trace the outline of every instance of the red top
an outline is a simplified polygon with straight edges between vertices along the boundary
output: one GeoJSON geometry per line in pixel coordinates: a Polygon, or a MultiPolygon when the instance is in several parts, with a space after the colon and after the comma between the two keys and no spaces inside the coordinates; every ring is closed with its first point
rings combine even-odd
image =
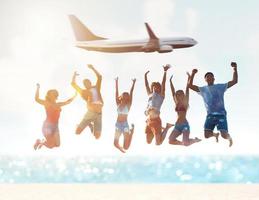
{"type": "Polygon", "coordinates": [[[61,109],[60,107],[54,106],[48,105],[50,106],[45,106],[45,107],[47,118],[46,120],[51,123],[55,123],[54,124],[58,123],[60,115],[61,109]]]}

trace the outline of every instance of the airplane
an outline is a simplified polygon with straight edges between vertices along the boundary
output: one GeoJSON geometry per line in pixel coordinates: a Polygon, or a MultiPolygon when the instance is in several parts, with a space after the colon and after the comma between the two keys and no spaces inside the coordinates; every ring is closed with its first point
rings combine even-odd
{"type": "Polygon", "coordinates": [[[198,43],[193,38],[185,37],[178,37],[158,38],[150,27],[148,23],[145,24],[149,37],[148,39],[139,40],[117,41],[102,37],[96,35],[89,30],[77,17],[73,15],[69,15],[69,17],[74,33],[76,40],[76,47],[84,49],[91,51],[95,51],[113,53],[137,52],[143,52],[147,53],[154,52],[163,53],[172,52],[174,49],[192,47],[198,43]]]}

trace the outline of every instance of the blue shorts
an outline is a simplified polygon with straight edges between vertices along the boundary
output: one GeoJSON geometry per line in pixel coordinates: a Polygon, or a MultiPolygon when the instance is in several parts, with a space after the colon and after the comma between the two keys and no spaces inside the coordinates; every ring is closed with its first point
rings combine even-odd
{"type": "Polygon", "coordinates": [[[129,130],[129,126],[127,121],[123,122],[116,122],[115,126],[116,128],[116,132],[123,133],[127,132],[128,134],[129,130]]]}
{"type": "Polygon", "coordinates": [[[228,131],[228,126],[227,122],[226,115],[217,115],[209,114],[208,116],[207,114],[206,120],[204,125],[204,129],[207,130],[213,131],[216,125],[218,131],[225,132],[227,133],[228,131]]]}
{"type": "Polygon", "coordinates": [[[190,127],[188,123],[189,122],[185,122],[185,123],[178,124],[176,123],[174,127],[174,130],[176,130],[181,133],[184,131],[186,131],[190,132],[190,127]]]}
{"type": "Polygon", "coordinates": [[[186,122],[184,123],[178,124],[176,123],[172,132],[170,136],[169,135],[169,140],[171,141],[175,141],[177,137],[179,137],[182,133],[183,135],[183,141],[184,143],[188,143],[189,141],[190,127],[188,122],[186,122]]]}
{"type": "Polygon", "coordinates": [[[129,126],[127,121],[125,122],[116,122],[115,127],[116,128],[115,133],[115,140],[119,140],[119,139],[121,135],[121,134],[128,133],[129,133],[129,126]]]}
{"type": "Polygon", "coordinates": [[[57,123],[53,123],[46,121],[45,120],[43,124],[42,131],[43,135],[47,137],[48,136],[49,136],[59,133],[58,123],[57,125],[57,123]]]}

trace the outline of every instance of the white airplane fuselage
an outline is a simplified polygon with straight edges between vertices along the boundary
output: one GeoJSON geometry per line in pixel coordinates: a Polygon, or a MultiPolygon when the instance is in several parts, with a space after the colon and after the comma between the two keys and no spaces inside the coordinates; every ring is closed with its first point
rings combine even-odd
{"type": "Polygon", "coordinates": [[[152,52],[157,51],[161,53],[171,52],[174,49],[191,47],[197,44],[197,43],[194,39],[187,37],[169,37],[167,38],[159,38],[159,41],[157,45],[147,44],[149,43],[149,39],[136,40],[112,40],[108,39],[104,40],[84,41],[77,41],[76,44],[77,47],[92,51],[108,52],[113,53],[135,52],[152,52]]]}
{"type": "Polygon", "coordinates": [[[198,43],[193,39],[188,37],[175,37],[161,38],[157,37],[151,28],[148,23],[145,23],[146,28],[149,38],[141,40],[113,40],[102,37],[95,34],[80,21],[77,17],[73,15],[68,15],[76,38],[76,45],[77,47],[92,51],[108,52],[113,53],[136,52],[154,52],[156,51],[160,53],[165,53],[173,51],[174,49],[192,47],[198,43]]]}

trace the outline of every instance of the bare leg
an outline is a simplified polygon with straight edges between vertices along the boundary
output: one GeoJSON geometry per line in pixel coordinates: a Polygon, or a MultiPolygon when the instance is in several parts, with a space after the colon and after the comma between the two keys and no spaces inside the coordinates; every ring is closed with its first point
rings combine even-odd
{"type": "Polygon", "coordinates": [[[224,131],[221,131],[221,136],[225,139],[229,140],[229,146],[230,148],[233,144],[233,140],[228,132],[224,131]]]}
{"type": "Polygon", "coordinates": [[[181,135],[181,132],[177,131],[179,130],[174,129],[169,137],[169,144],[176,145],[183,145],[183,142],[176,139],[178,137],[181,135]]]}
{"type": "Polygon", "coordinates": [[[161,134],[160,143],[161,144],[162,144],[164,140],[169,129],[170,128],[174,125],[173,124],[167,123],[165,128],[163,130],[161,134]]]}
{"type": "Polygon", "coordinates": [[[152,133],[146,133],[146,141],[148,144],[152,144],[151,143],[154,137],[154,134],[152,133]]]}
{"type": "Polygon", "coordinates": [[[186,146],[189,146],[193,144],[201,141],[202,140],[196,137],[194,139],[190,138],[188,143],[183,144],[186,146]]]}
{"type": "Polygon", "coordinates": [[[119,145],[119,140],[116,140],[115,138],[114,142],[114,146],[118,149],[123,153],[125,153],[124,149],[119,145]]]}
{"type": "Polygon", "coordinates": [[[132,139],[132,138],[134,131],[134,124],[131,124],[132,128],[131,126],[130,133],[125,133],[124,136],[124,144],[123,148],[126,150],[128,150],[128,149],[130,146],[132,139]]]}
{"type": "Polygon", "coordinates": [[[95,131],[94,134],[95,138],[98,139],[100,138],[101,134],[101,132],[95,131]]]}
{"type": "Polygon", "coordinates": [[[180,141],[176,139],[175,140],[171,140],[170,139],[169,144],[174,145],[183,145],[183,142],[180,141]]]}
{"type": "Polygon", "coordinates": [[[59,133],[55,133],[54,136],[55,142],[55,146],[58,147],[60,146],[60,134],[59,133]]]}
{"type": "Polygon", "coordinates": [[[204,130],[205,139],[206,138],[215,137],[216,138],[216,142],[218,142],[219,133],[214,133],[213,131],[209,130],[204,130]]]}

